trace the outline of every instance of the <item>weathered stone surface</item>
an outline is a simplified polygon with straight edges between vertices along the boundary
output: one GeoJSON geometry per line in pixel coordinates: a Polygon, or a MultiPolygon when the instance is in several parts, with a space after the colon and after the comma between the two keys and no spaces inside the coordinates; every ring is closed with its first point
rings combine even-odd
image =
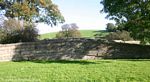
{"type": "Polygon", "coordinates": [[[139,58],[143,59],[148,58],[146,59],[150,58],[150,46],[146,46],[134,44],[115,43],[106,43],[98,40],[88,39],[55,39],[51,40],[45,40],[37,42],[20,43],[12,44],[8,44],[0,45],[0,61],[7,61],[18,60],[16,61],[25,60],[47,60],[66,59],[91,59],[108,58],[121,58],[126,59],[134,58],[132,59],[139,58]]]}

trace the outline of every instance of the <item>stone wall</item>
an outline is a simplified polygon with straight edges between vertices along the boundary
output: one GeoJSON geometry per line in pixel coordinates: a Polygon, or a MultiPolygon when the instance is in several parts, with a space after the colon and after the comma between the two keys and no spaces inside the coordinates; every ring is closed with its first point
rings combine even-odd
{"type": "Polygon", "coordinates": [[[21,44],[19,43],[15,44],[8,44],[2,45],[1,43],[0,48],[0,61],[8,61],[12,60],[13,57],[16,53],[16,47],[21,44]]]}
{"type": "Polygon", "coordinates": [[[143,58],[150,58],[150,46],[146,46],[133,44],[115,43],[108,43],[101,40],[85,39],[55,39],[51,40],[45,40],[37,42],[23,43],[10,44],[6,44],[0,45],[0,61],[9,61],[14,60],[12,61],[27,60],[48,60],[67,59],[88,59],[105,58],[111,58],[115,59],[119,58],[124,59],[128,58],[126,59],[134,58],[132,59],[143,58]]]}

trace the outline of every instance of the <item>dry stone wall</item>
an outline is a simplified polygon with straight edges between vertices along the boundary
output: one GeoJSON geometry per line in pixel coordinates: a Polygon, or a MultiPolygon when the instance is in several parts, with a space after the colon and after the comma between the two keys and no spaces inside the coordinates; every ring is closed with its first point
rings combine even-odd
{"type": "Polygon", "coordinates": [[[137,59],[139,58],[146,59],[150,58],[150,46],[146,46],[134,44],[115,43],[108,43],[101,40],[87,39],[55,39],[51,40],[46,40],[35,42],[24,43],[8,44],[1,44],[0,47],[0,61],[12,61],[31,60],[51,60],[70,59],[95,59],[100,58],[123,59],[137,59]]]}

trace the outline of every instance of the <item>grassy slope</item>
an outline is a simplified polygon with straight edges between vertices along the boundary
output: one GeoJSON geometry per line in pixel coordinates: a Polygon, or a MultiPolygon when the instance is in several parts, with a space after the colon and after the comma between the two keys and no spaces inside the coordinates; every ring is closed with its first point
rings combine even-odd
{"type": "MultiPolygon", "coordinates": [[[[95,30],[80,30],[82,38],[83,37],[88,37],[93,38],[95,34],[100,33],[102,33],[102,35],[105,35],[109,33],[102,31],[99,32],[95,30]]],[[[55,38],[56,34],[56,32],[54,32],[50,33],[42,34],[40,37],[40,39],[42,39],[51,38],[49,39],[55,38]]]]}
{"type": "Polygon", "coordinates": [[[144,60],[138,61],[140,60],[135,61],[127,60],[90,60],[86,61],[81,60],[83,61],[61,61],[41,62],[1,62],[0,65],[0,82],[55,82],[80,82],[146,82],[150,81],[150,60],[144,60]]]}
{"type": "Polygon", "coordinates": [[[40,39],[50,39],[55,38],[56,34],[56,32],[50,32],[52,33],[48,33],[40,35],[40,39]]]}

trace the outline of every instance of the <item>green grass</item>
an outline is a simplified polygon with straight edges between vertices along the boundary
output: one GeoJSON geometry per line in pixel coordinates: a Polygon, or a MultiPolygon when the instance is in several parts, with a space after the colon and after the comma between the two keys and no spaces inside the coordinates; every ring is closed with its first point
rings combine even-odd
{"type": "Polygon", "coordinates": [[[94,38],[96,34],[100,34],[101,32],[102,36],[108,35],[107,34],[109,33],[103,30],[99,31],[101,30],[80,30],[81,36],[83,37],[87,37],[94,38]]]}
{"type": "Polygon", "coordinates": [[[1,62],[0,65],[0,82],[149,82],[150,80],[150,60],[80,60],[76,61],[58,61],[40,62],[36,62],[38,61],[32,62],[1,62]]]}
{"type": "MultiPolygon", "coordinates": [[[[97,34],[101,33],[103,37],[104,36],[107,34],[109,33],[107,32],[106,32],[102,30],[103,31],[93,30],[80,30],[81,36],[84,37],[90,38],[94,38],[94,35],[97,34]]],[[[54,32],[50,33],[43,34],[38,38],[43,39],[51,39],[55,38],[57,32],[54,32]]]]}
{"type": "Polygon", "coordinates": [[[52,39],[56,37],[56,33],[58,32],[50,32],[52,33],[41,34],[39,38],[42,39],[52,39]]]}

